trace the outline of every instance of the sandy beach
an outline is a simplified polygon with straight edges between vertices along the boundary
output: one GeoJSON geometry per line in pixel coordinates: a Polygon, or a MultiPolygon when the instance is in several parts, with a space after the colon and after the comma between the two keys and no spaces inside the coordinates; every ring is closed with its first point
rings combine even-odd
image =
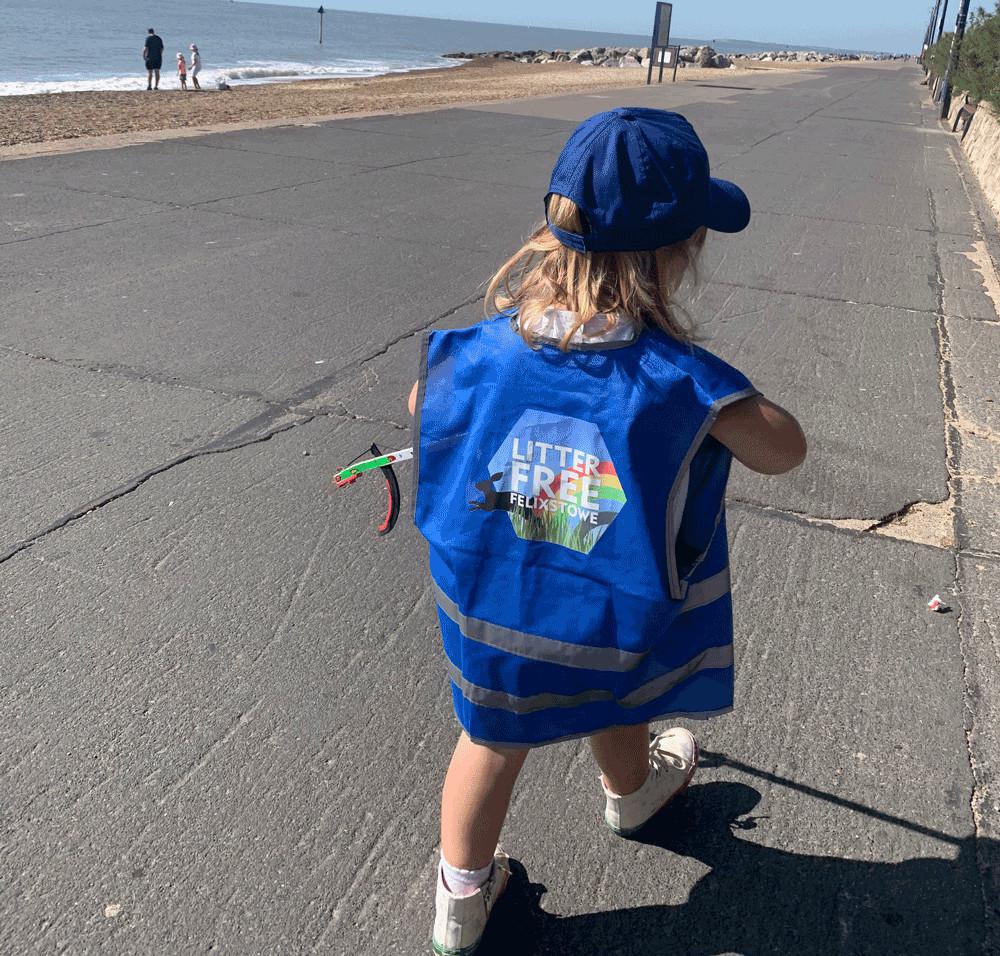
{"type": "MultiPolygon", "coordinates": [[[[330,80],[238,86],[228,91],[181,92],[173,75],[164,77],[160,92],[147,92],[141,88],[146,78],[137,76],[136,91],[118,92],[101,91],[17,96],[0,99],[0,157],[22,156],[34,151],[31,145],[156,131],[212,128],[234,125],[252,126],[270,121],[329,117],[350,113],[397,113],[439,106],[486,102],[534,96],[644,85],[647,70],[635,68],[600,68],[561,63],[536,65],[477,59],[456,67],[352,80],[330,80]]],[[[679,69],[677,81],[726,83],[756,70],[810,68],[816,64],[754,63],[752,67],[739,66],[734,69],[679,69]]]]}

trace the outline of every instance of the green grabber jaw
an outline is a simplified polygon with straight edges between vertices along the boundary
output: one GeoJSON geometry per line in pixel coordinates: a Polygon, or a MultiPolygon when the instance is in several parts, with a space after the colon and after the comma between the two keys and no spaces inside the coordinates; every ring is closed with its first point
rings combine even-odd
{"type": "Polygon", "coordinates": [[[362,474],[388,466],[401,461],[411,460],[413,456],[413,447],[352,464],[335,473],[333,479],[335,486],[340,487],[354,483],[362,474]]]}

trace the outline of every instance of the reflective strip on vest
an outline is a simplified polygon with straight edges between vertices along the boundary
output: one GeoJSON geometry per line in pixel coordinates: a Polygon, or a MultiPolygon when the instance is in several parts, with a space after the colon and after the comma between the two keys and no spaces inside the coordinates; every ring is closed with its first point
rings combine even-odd
{"type": "Polygon", "coordinates": [[[684,681],[700,671],[732,667],[733,663],[733,649],[731,644],[707,649],[683,665],[652,680],[621,699],[608,691],[597,689],[570,695],[547,693],[523,697],[478,686],[465,679],[460,670],[448,659],[447,664],[450,677],[465,698],[477,705],[523,714],[556,707],[567,708],[597,702],[611,702],[627,708],[641,707],[668,693],[684,681]]]}
{"type": "MultiPolygon", "coordinates": [[[[506,653],[568,667],[624,673],[635,669],[644,661],[648,653],[629,652],[616,648],[583,645],[507,628],[465,615],[437,583],[433,581],[437,603],[445,615],[458,626],[462,636],[506,653]]],[[[730,593],[730,573],[728,567],[721,572],[688,587],[688,596],[680,609],[681,614],[706,606],[730,593]]]]}

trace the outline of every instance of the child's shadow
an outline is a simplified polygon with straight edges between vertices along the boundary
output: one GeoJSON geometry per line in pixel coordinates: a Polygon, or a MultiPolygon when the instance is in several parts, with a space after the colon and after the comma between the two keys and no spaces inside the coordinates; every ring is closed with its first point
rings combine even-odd
{"type": "MultiPolygon", "coordinates": [[[[761,798],[758,791],[742,783],[715,782],[692,787],[642,833],[639,841],[665,850],[656,880],[671,881],[671,854],[695,858],[712,869],[692,888],[687,903],[560,917],[546,913],[539,904],[546,887],[530,883],[522,864],[512,860],[513,880],[498,908],[478,956],[561,954],[580,956],[741,953],[746,954],[904,954],[908,956],[980,953],[986,933],[982,888],[976,858],[976,839],[946,839],[937,850],[939,857],[909,859],[896,863],[878,863],[794,853],[757,844],[738,835],[758,825],[750,814],[761,798]]],[[[995,854],[998,846],[987,840],[979,848],[995,854]]]]}

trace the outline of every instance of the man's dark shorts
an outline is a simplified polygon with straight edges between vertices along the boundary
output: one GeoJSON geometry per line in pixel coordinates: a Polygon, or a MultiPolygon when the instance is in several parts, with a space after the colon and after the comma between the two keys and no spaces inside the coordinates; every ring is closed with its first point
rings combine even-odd
{"type": "Polygon", "coordinates": [[[158,70],[162,69],[162,57],[158,58],[147,58],[145,62],[147,70],[158,70]]]}

